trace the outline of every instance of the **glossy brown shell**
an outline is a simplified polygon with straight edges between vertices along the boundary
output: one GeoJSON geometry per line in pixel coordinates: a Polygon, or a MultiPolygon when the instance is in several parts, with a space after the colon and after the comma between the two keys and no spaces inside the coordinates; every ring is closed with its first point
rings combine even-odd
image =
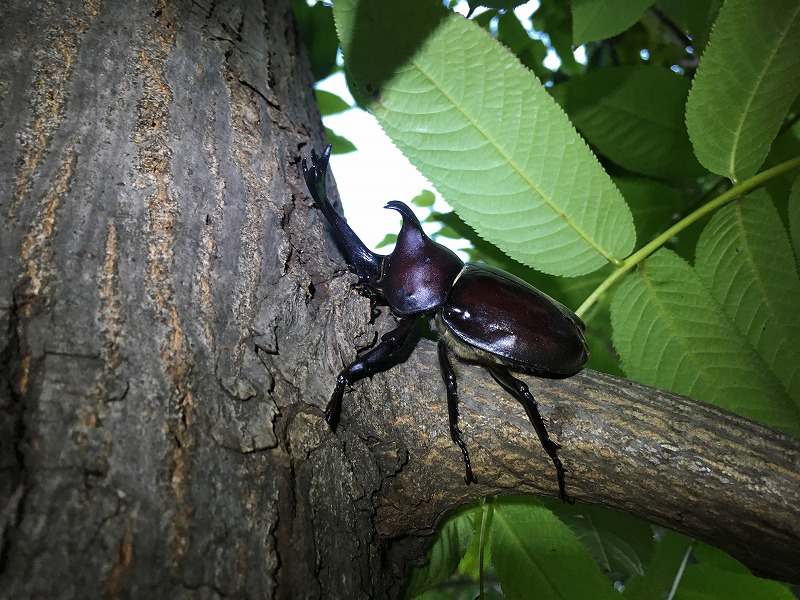
{"type": "Polygon", "coordinates": [[[586,327],[574,313],[542,292],[518,278],[504,271],[483,264],[467,264],[453,286],[449,297],[437,317],[457,338],[469,345],[511,362],[520,367],[545,375],[558,376],[569,376],[579,372],[589,356],[583,333],[586,327]]]}
{"type": "Polygon", "coordinates": [[[419,222],[409,207],[398,201],[388,202],[387,207],[399,211],[403,217],[403,225],[398,237],[394,252],[384,259],[383,273],[380,282],[380,291],[393,311],[399,315],[410,315],[430,312],[446,302],[453,282],[461,271],[464,264],[453,251],[429,239],[422,229],[419,222]]]}

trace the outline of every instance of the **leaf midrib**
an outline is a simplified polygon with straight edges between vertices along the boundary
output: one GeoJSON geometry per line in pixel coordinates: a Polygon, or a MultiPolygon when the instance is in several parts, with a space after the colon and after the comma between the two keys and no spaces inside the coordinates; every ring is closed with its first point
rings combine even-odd
{"type": "Polygon", "coordinates": [[[768,60],[764,62],[764,66],[758,75],[745,105],[745,109],[740,112],[740,118],[734,132],[733,145],[731,150],[728,168],[732,180],[735,185],[738,181],[735,166],[738,148],[742,139],[742,132],[749,117],[750,113],[750,109],[759,91],[762,87],[762,83],[766,78],[766,74],[770,69],[773,62],[788,33],[794,25],[800,11],[800,4],[791,19],[786,19],[786,28],[782,31],[778,42],[774,44],[768,60]]]}
{"type": "Polygon", "coordinates": [[[418,61],[415,56],[409,61],[430,83],[463,117],[470,125],[474,127],[501,156],[517,174],[558,216],[607,261],[613,263],[619,262],[617,258],[598,243],[560,209],[553,198],[548,195],[525,173],[521,167],[504,148],[489,132],[479,125],[478,121],[463,108],[418,61]]]}

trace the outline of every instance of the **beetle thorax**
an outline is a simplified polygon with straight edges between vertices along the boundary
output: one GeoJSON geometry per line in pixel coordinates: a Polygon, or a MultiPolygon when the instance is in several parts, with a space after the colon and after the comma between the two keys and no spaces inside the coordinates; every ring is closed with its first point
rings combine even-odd
{"type": "Polygon", "coordinates": [[[381,292],[394,312],[401,315],[410,315],[428,312],[442,305],[447,299],[452,286],[463,267],[463,263],[453,251],[433,241],[424,233],[419,222],[407,206],[399,202],[391,202],[389,207],[399,211],[403,217],[403,225],[398,237],[394,251],[384,258],[383,271],[380,283],[381,292]]]}

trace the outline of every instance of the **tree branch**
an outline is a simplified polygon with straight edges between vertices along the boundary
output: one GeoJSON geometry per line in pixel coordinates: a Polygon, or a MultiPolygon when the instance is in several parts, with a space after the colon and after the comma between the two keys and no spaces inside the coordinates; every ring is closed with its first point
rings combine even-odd
{"type": "MultiPolygon", "coordinates": [[[[612,508],[695,537],[729,552],[759,575],[794,582],[800,581],[797,569],[800,559],[800,440],[703,402],[600,373],[585,371],[567,380],[547,380],[525,375],[550,431],[564,447],[559,453],[567,469],[567,491],[579,501],[612,508]]],[[[355,431],[383,454],[408,454],[408,460],[387,483],[379,503],[377,525],[379,532],[388,537],[427,533],[446,510],[484,496],[517,493],[557,495],[556,474],[522,408],[497,385],[482,367],[456,362],[461,402],[461,425],[479,485],[465,485],[461,455],[448,436],[445,395],[432,343],[424,339],[406,363],[355,386],[358,398],[346,395],[340,434],[346,438],[355,431]],[[394,440],[391,448],[375,440],[394,440]]]]}

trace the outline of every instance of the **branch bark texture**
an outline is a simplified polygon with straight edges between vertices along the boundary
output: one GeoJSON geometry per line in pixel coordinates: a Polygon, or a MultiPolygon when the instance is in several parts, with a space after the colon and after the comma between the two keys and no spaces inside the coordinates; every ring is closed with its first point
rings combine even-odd
{"type": "MultiPolygon", "coordinates": [[[[566,467],[568,492],[584,502],[618,510],[690,535],[726,550],[760,575],[797,582],[800,559],[800,440],[721,409],[648,386],[591,371],[585,371],[567,380],[545,380],[519,375],[528,382],[553,433],[564,448],[559,453],[566,467]]],[[[482,496],[515,493],[557,495],[555,473],[520,405],[507,395],[480,366],[458,364],[461,405],[461,424],[480,485],[465,486],[459,450],[449,441],[443,388],[436,369],[435,346],[424,341],[403,368],[403,380],[413,382],[407,389],[395,390],[391,384],[372,384],[370,407],[356,410],[371,411],[377,401],[399,404],[394,417],[398,446],[409,449],[409,464],[392,479],[378,511],[380,531],[388,536],[417,529],[423,532],[444,509],[482,496]]]]}

